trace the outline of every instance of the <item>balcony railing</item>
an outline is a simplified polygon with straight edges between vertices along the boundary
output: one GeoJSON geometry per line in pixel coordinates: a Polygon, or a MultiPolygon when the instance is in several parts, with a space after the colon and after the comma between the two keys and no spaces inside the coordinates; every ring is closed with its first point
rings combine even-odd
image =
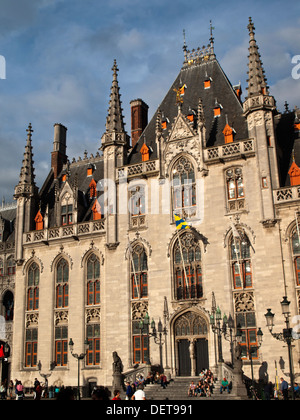
{"type": "Polygon", "coordinates": [[[105,233],[106,226],[105,219],[100,220],[81,223],[63,226],[50,228],[37,231],[33,231],[25,233],[23,237],[25,244],[31,243],[42,242],[47,242],[53,240],[71,237],[76,238],[95,233],[105,233]]]}
{"type": "Polygon", "coordinates": [[[300,186],[298,185],[299,186],[294,186],[281,188],[273,191],[274,204],[278,204],[290,202],[297,201],[300,199],[300,186]]]}
{"type": "Polygon", "coordinates": [[[238,142],[234,142],[219,146],[205,149],[204,152],[204,159],[206,163],[222,161],[227,159],[230,160],[237,158],[241,158],[242,156],[247,157],[255,154],[255,143],[253,139],[249,139],[247,140],[238,142]]]}

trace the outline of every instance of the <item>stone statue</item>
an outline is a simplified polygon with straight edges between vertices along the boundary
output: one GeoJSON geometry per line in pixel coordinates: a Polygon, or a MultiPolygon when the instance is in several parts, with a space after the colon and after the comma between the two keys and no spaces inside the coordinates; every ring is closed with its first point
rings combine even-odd
{"type": "Polygon", "coordinates": [[[113,357],[113,374],[121,374],[123,369],[122,361],[121,360],[116,351],[114,351],[112,355],[113,357]]]}

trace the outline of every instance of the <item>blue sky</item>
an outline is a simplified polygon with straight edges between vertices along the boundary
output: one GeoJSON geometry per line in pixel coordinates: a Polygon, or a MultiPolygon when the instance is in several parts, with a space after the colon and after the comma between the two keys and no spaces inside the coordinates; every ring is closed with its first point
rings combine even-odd
{"type": "Polygon", "coordinates": [[[62,123],[68,127],[67,150],[70,161],[74,157],[83,156],[84,151],[95,154],[100,146],[100,139],[104,132],[112,77],[111,67],[115,58],[119,68],[119,80],[127,131],[130,135],[130,100],[141,97],[149,106],[150,119],[179,72],[183,61],[183,28],[186,32],[186,40],[189,50],[209,43],[209,21],[213,21],[216,56],[233,85],[241,81],[245,97],[246,92],[248,41],[248,19],[251,15],[255,25],[255,31],[271,94],[275,96],[279,110],[283,112],[283,105],[286,100],[292,109],[300,104],[300,80],[294,80],[291,75],[292,67],[291,60],[294,55],[300,55],[300,9],[299,2],[288,0],[284,2],[275,0],[244,2],[233,0],[226,1],[186,0],[52,0],[0,0],[0,54],[6,59],[6,79],[0,80],[0,199],[4,196],[7,201],[11,201],[14,187],[18,182],[25,144],[27,127],[30,121],[34,129],[33,145],[37,186],[41,187],[50,168],[54,123],[62,123]]]}

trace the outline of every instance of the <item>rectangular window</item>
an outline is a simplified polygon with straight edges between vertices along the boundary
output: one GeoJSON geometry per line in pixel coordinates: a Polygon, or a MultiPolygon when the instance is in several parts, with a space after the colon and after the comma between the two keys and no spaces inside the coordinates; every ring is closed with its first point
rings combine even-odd
{"type": "Polygon", "coordinates": [[[92,365],[99,365],[100,363],[100,324],[91,324],[87,326],[87,337],[89,344],[89,348],[87,351],[87,356],[86,361],[87,365],[91,366],[92,365]]]}
{"type": "Polygon", "coordinates": [[[27,329],[25,333],[25,366],[28,367],[36,367],[37,365],[37,348],[38,330],[36,329],[27,329]]]}
{"type": "Polygon", "coordinates": [[[57,366],[65,366],[67,365],[68,347],[68,327],[66,326],[55,327],[55,361],[57,366]]]}
{"type": "Polygon", "coordinates": [[[149,351],[148,336],[144,335],[140,336],[134,336],[133,339],[133,362],[136,363],[145,363],[148,361],[149,357],[149,351]]]}
{"type": "Polygon", "coordinates": [[[73,206],[71,205],[63,205],[61,208],[61,224],[64,225],[72,224],[72,220],[73,206]]]}

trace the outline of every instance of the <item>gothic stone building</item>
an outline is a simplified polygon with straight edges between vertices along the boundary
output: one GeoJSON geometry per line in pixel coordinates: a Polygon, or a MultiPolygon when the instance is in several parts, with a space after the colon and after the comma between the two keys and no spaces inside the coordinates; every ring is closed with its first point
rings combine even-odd
{"type": "MultiPolygon", "coordinates": [[[[249,19],[249,61],[247,96],[241,100],[241,85],[231,85],[215,56],[213,35],[205,48],[189,51],[184,44],[184,64],[151,120],[147,121],[148,106],[140,98],[131,102],[131,140],[124,128],[118,81],[118,69],[115,61],[105,132],[93,155],[70,161],[67,156],[67,128],[60,124],[54,124],[54,138],[50,172],[40,189],[35,185],[32,147],[33,131],[29,124],[19,183],[15,188],[16,210],[14,229],[16,272],[15,276],[13,334],[11,357],[11,376],[31,386],[39,368],[46,374],[56,362],[48,384],[77,385],[77,360],[71,356],[68,343],[72,337],[75,352],[83,353],[85,339],[90,345],[86,357],[80,366],[80,384],[112,385],[113,352],[117,352],[122,361],[124,372],[141,363],[161,364],[172,377],[198,374],[202,368],[213,368],[218,361],[216,338],[210,326],[210,317],[218,308],[238,325],[242,333],[243,370],[250,377],[249,350],[257,345],[259,327],[263,332],[263,345],[252,353],[255,379],[264,374],[274,381],[276,363],[284,361],[280,375],[288,374],[288,355],[283,343],[275,340],[266,327],[265,314],[270,307],[276,314],[276,327],[281,332],[284,324],[280,303],[284,295],[289,298],[292,316],[299,314],[300,270],[299,226],[300,144],[299,110],[279,112],[269,90],[255,37],[254,24],[249,19]],[[163,352],[150,334],[152,318],[158,328],[162,325],[163,352]],[[176,230],[175,214],[187,222],[190,229],[176,230]],[[150,319],[149,331],[144,318],[150,319]]],[[[231,361],[229,342],[223,339],[223,359],[231,361]]],[[[297,340],[293,349],[295,369],[298,368],[299,346],[297,340]]],[[[2,235],[1,256],[10,239],[2,235]]],[[[3,283],[2,302],[9,287],[3,283]]]]}

